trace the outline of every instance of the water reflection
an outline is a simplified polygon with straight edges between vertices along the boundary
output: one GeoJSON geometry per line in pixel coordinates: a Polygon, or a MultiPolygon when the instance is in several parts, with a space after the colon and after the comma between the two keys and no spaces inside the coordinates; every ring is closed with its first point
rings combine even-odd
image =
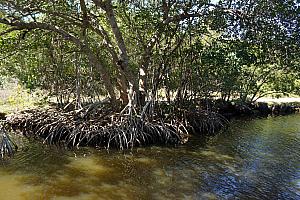
{"type": "Polygon", "coordinates": [[[149,147],[136,149],[131,152],[108,152],[85,148],[74,151],[68,151],[53,147],[49,147],[29,141],[23,141],[23,151],[19,151],[14,158],[1,163],[0,172],[0,199],[300,199],[300,115],[281,117],[248,121],[235,121],[227,132],[212,138],[205,143],[194,138],[189,144],[175,148],[149,147]]]}

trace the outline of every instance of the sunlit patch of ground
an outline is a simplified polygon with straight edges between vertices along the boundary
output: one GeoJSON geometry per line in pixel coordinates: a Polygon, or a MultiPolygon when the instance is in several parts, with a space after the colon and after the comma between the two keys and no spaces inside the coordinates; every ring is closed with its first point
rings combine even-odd
{"type": "Polygon", "coordinates": [[[30,92],[30,91],[19,85],[13,85],[8,88],[2,89],[0,89],[0,112],[7,113],[11,113],[26,109],[37,108],[42,102],[46,103],[43,101],[47,98],[43,92],[41,91],[30,92]]]}
{"type": "Polygon", "coordinates": [[[268,102],[280,104],[283,103],[291,103],[295,102],[300,103],[300,97],[292,97],[278,98],[265,97],[258,99],[257,102],[268,102]]]}

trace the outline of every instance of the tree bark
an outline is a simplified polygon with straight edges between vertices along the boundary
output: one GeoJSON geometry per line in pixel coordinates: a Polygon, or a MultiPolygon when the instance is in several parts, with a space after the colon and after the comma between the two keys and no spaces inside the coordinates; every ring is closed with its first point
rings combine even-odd
{"type": "Polygon", "coordinates": [[[79,109],[81,108],[81,82],[80,65],[80,55],[79,57],[77,51],[75,54],[75,60],[76,76],[76,108],[79,109]]]}
{"type": "Polygon", "coordinates": [[[137,96],[138,94],[138,77],[136,76],[130,71],[129,66],[129,59],[125,42],[124,41],[123,36],[117,23],[111,0],[102,1],[98,0],[93,0],[94,3],[98,6],[105,11],[107,20],[110,25],[116,41],[119,50],[119,54],[117,59],[116,60],[116,55],[115,53],[110,51],[112,53],[113,61],[118,68],[119,72],[118,81],[120,88],[121,97],[124,103],[128,103],[128,98],[132,98],[127,96],[129,89],[130,85],[134,86],[133,87],[133,90],[137,96]]]}

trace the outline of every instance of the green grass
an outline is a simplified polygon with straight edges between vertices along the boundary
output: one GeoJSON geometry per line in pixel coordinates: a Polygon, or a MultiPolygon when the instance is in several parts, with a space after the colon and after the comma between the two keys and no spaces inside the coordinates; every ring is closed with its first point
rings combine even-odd
{"type": "Polygon", "coordinates": [[[18,85],[16,86],[11,88],[5,89],[0,90],[0,112],[7,113],[7,114],[16,112],[21,110],[34,108],[39,107],[42,105],[45,105],[46,101],[45,102],[45,97],[40,91],[38,92],[29,92],[31,91],[24,89],[22,86],[18,85]]]}

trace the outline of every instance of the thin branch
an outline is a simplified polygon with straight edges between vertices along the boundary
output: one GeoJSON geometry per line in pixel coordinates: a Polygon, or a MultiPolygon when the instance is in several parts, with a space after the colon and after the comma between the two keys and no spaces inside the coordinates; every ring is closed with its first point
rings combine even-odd
{"type": "Polygon", "coordinates": [[[10,21],[4,18],[0,18],[0,23],[12,26],[15,30],[29,30],[36,29],[49,30],[57,33],[63,36],[65,39],[70,41],[78,45],[79,46],[83,46],[82,42],[77,38],[71,34],[64,30],[56,26],[51,25],[46,23],[40,22],[28,22],[28,23],[21,21],[10,21]]]}

